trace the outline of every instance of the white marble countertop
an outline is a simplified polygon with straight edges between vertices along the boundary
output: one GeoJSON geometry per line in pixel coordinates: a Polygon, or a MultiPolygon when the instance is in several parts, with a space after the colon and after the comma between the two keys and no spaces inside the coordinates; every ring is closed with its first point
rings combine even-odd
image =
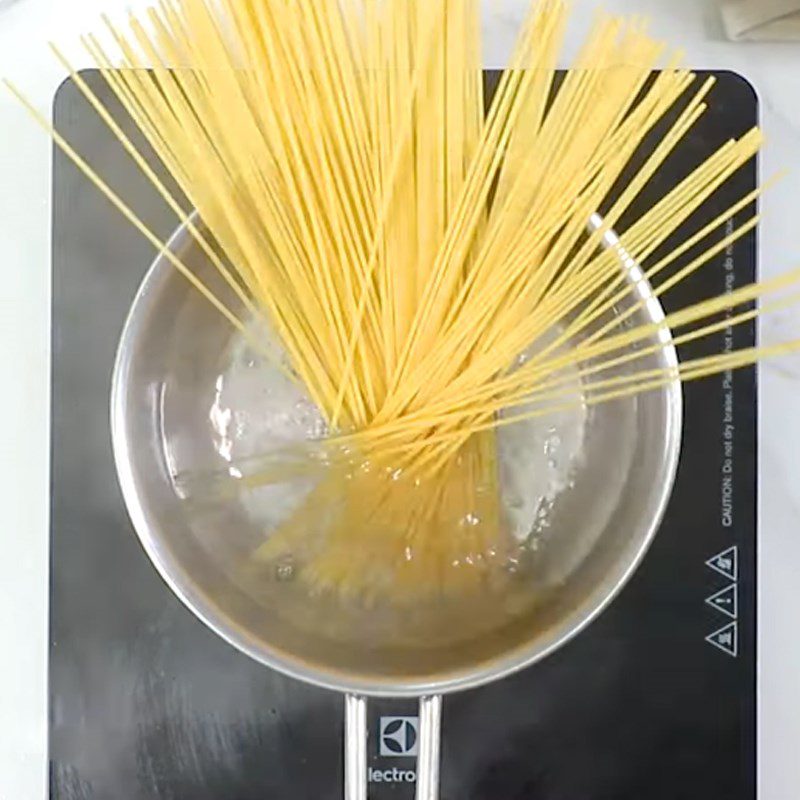
{"type": "MultiPolygon", "coordinates": [[[[0,372],[5,378],[0,398],[0,506],[3,510],[0,546],[0,800],[38,800],[46,795],[46,676],[49,366],[50,144],[6,93],[0,92],[0,270],[4,283],[0,296],[0,372]]],[[[763,366],[761,378],[760,725],[760,800],[796,800],[800,784],[800,532],[800,482],[792,475],[800,447],[800,356],[763,366]]],[[[800,262],[800,226],[796,209],[800,188],[800,44],[733,44],[724,40],[715,0],[603,0],[606,10],[648,15],[655,33],[686,49],[686,62],[697,68],[724,68],[741,72],[757,87],[762,103],[763,126],[769,139],[761,162],[765,176],[785,167],[793,172],[763,201],[765,220],[761,229],[761,271],[767,277],[800,262]]],[[[80,32],[94,29],[99,13],[144,5],[132,0],[14,0],[0,0],[0,75],[13,79],[48,114],[54,91],[63,76],[45,45],[49,38],[68,48],[80,32]]],[[[503,65],[527,0],[486,0],[486,64],[503,65]]],[[[794,310],[763,324],[765,340],[800,337],[800,315],[794,310]]],[[[577,43],[598,0],[581,0],[569,44],[577,43]]]]}

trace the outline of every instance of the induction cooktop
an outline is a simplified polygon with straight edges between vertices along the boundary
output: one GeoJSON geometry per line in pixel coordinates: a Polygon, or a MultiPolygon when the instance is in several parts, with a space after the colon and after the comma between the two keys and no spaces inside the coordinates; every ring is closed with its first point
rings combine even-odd
{"type": "MultiPolygon", "coordinates": [[[[50,800],[333,800],[342,796],[343,698],[278,675],[234,650],[196,620],[165,587],[142,551],[128,519],[116,479],[109,434],[109,387],[116,345],[128,306],[155,253],[58,151],[54,160],[52,474],[49,718],[50,800]]],[[[683,453],[675,491],[664,523],[644,563],[615,603],[584,633],[546,661],[504,681],[444,700],[442,800],[754,800],[756,796],[756,377],[752,369],[686,386],[683,453]]],[[[69,80],[58,90],[54,111],[57,127],[125,197],[159,236],[168,237],[177,222],[69,80]]],[[[757,124],[757,100],[747,82],[733,74],[720,72],[707,114],[638,200],[644,203],[660,196],[721,143],[757,124]]],[[[414,702],[375,701],[369,713],[369,796],[378,800],[413,798],[417,722],[414,702]]],[[[664,299],[668,308],[731,290],[755,278],[755,233],[740,241],[664,299]]],[[[742,169],[691,225],[716,216],[756,185],[756,165],[742,169]]],[[[742,326],[688,347],[682,355],[694,357],[754,343],[755,327],[742,326]]],[[[140,139],[96,72],[83,77],[114,109],[137,143],[140,139]]]]}

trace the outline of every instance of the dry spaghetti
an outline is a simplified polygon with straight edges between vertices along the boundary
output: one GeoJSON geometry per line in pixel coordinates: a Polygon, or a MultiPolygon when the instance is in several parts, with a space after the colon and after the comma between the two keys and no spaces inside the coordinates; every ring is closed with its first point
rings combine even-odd
{"type": "MultiPolygon", "coordinates": [[[[630,323],[641,308],[616,252],[600,247],[604,234],[628,220],[618,235],[625,252],[642,264],[659,297],[755,228],[756,214],[717,241],[719,230],[753,206],[759,191],[742,199],[653,264],[662,247],[760,149],[758,130],[728,142],[651,208],[638,209],[637,198],[704,113],[714,80],[700,81],[637,20],[600,16],[570,70],[560,77],[556,67],[570,11],[565,0],[534,2],[508,66],[485,112],[478,0],[318,0],[161,0],[142,20],[132,16],[125,32],[105,21],[121,60],[114,60],[94,35],[82,41],[110,87],[200,216],[200,225],[172,194],[99,98],[56,50],[77,86],[219,271],[230,293],[219,297],[184,265],[66,141],[39,116],[69,157],[210,302],[246,337],[253,318],[265,318],[280,337],[294,375],[318,405],[332,431],[326,470],[304,507],[273,536],[260,555],[269,559],[304,542],[303,576],[313,585],[357,596],[403,598],[474,590],[494,582],[511,549],[498,499],[497,428],[577,403],[592,405],[754,363],[760,357],[793,349],[797,343],[683,362],[678,370],[637,368],[635,363],[657,349],[658,324],[630,323]],[[683,109],[631,179],[619,180],[647,138],[681,100],[683,109]],[[578,396],[562,375],[577,366],[583,390],[578,396]],[[600,208],[606,209],[600,229],[587,233],[587,221],[600,208]],[[624,377],[612,374],[622,364],[634,365],[624,377]]],[[[799,271],[673,312],[666,321],[682,344],[756,318],[749,304],[767,294],[782,293],[800,280],[799,271]]],[[[266,470],[248,477],[249,485],[273,479],[266,470]]]]}

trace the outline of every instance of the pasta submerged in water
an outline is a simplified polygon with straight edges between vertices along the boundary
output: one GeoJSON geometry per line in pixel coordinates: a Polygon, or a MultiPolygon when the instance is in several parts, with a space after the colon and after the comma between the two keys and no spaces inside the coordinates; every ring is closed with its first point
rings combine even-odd
{"type": "MultiPolygon", "coordinates": [[[[203,220],[201,226],[173,196],[82,78],[71,70],[74,81],[217,268],[230,292],[223,298],[200,281],[55,130],[56,142],[123,213],[245,337],[253,319],[266,318],[284,346],[291,372],[317,404],[331,432],[323,447],[325,469],[305,504],[271,537],[258,556],[268,560],[300,549],[299,575],[313,587],[363,598],[399,601],[471,592],[503,579],[513,549],[499,501],[497,428],[574,404],[592,405],[750,364],[758,358],[797,348],[796,343],[684,362],[678,370],[637,368],[636,362],[653,352],[658,325],[633,323],[640,301],[606,321],[633,290],[617,253],[601,247],[602,237],[614,227],[625,250],[644,267],[657,296],[666,292],[756,227],[757,215],[722,236],[727,222],[748,212],[760,192],[753,192],[654,263],[664,243],[752,157],[762,142],[758,129],[726,144],[652,207],[638,208],[636,198],[704,112],[714,80],[701,81],[646,32],[643,22],[600,16],[569,71],[560,77],[556,69],[570,10],[563,0],[534,2],[487,111],[485,107],[478,0],[164,0],[124,32],[107,23],[122,58],[116,63],[93,35],[82,40],[110,87],[203,220]],[[648,137],[681,100],[684,108],[622,189],[620,178],[648,137]],[[582,392],[562,379],[565,368],[578,367],[582,392]],[[587,222],[600,207],[606,210],[601,228],[587,234],[587,222]],[[624,363],[628,374],[612,375],[624,363]]],[[[673,312],[666,320],[679,345],[755,318],[750,303],[765,294],[781,292],[800,280],[796,272],[673,312]]],[[[297,466],[288,464],[249,476],[244,484],[279,480],[297,466]]]]}

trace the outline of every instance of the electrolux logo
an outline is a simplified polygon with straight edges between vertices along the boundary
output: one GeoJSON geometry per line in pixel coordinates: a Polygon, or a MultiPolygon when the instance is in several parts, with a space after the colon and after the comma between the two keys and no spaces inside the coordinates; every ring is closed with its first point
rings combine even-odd
{"type": "Polygon", "coordinates": [[[418,733],[418,717],[381,717],[379,731],[379,755],[383,757],[411,757],[417,755],[418,733]]]}

